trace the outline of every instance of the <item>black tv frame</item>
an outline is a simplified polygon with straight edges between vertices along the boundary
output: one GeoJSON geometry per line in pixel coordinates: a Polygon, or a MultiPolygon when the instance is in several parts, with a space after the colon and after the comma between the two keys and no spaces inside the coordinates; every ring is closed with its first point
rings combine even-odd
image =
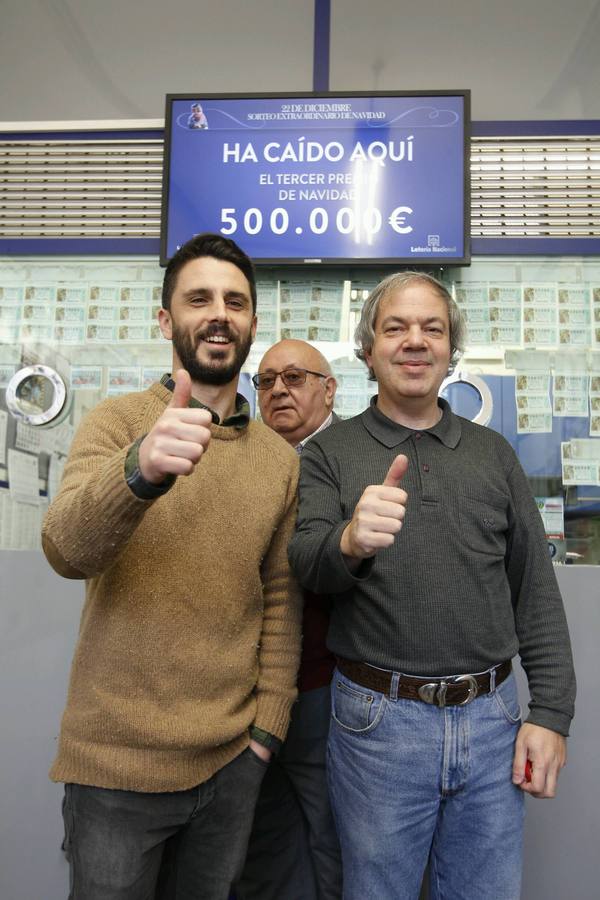
{"type": "Polygon", "coordinates": [[[437,257],[432,254],[426,258],[404,257],[370,258],[308,258],[298,257],[252,258],[255,266],[304,266],[308,265],[358,267],[407,266],[413,268],[424,268],[458,266],[467,266],[471,263],[470,240],[470,225],[471,203],[470,191],[471,93],[469,89],[454,90],[368,91],[217,93],[185,93],[167,94],[165,101],[165,127],[160,238],[160,265],[164,267],[168,264],[167,247],[167,219],[169,199],[170,169],[170,153],[173,101],[181,101],[229,99],[233,100],[272,99],[308,100],[381,97],[462,97],[464,106],[463,134],[463,256],[459,258],[437,257]]]}

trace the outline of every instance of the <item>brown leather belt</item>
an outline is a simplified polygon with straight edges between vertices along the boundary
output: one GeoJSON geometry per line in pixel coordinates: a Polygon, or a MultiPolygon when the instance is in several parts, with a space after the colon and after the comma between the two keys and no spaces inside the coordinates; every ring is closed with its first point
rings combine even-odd
{"type": "MultiPolygon", "coordinates": [[[[466,674],[443,678],[435,678],[427,679],[400,674],[398,682],[397,697],[415,700],[439,706],[464,705],[483,694],[487,694],[506,679],[511,671],[512,665],[509,660],[489,671],[476,675],[466,674]]],[[[337,657],[337,669],[344,675],[361,686],[375,690],[390,697],[395,673],[387,670],[381,670],[360,662],[353,661],[337,657]]]]}

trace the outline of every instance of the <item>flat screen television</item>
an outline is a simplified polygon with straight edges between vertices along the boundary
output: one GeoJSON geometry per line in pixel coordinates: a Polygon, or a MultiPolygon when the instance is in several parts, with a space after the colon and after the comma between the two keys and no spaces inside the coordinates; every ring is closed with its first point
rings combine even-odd
{"type": "Polygon", "coordinates": [[[176,249],[197,233],[210,230],[233,238],[258,264],[383,264],[444,265],[469,263],[469,153],[470,91],[301,94],[179,94],[167,96],[161,232],[161,264],[165,265],[176,249]]]}

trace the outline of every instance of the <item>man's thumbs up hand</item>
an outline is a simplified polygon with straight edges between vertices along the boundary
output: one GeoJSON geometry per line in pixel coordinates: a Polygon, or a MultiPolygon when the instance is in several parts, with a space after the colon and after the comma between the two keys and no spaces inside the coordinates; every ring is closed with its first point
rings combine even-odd
{"type": "Polygon", "coordinates": [[[160,484],[167,475],[190,475],[210,442],[210,425],[213,418],[208,410],[200,408],[189,408],[188,404],[191,398],[191,381],[189,373],[183,369],[174,374],[175,386],[170,403],[140,445],[139,452],[139,468],[142,475],[149,483],[160,484]]]}
{"type": "Polygon", "coordinates": [[[404,455],[397,455],[393,461],[389,469],[383,482],[383,487],[398,487],[399,483],[407,472],[408,468],[408,458],[404,455]]]}
{"type": "Polygon", "coordinates": [[[342,534],[340,545],[341,550],[353,569],[360,561],[375,554],[378,550],[391,546],[403,523],[408,494],[398,486],[408,468],[408,458],[402,454],[393,459],[382,485],[372,485],[366,488],[357,504],[351,521],[342,534]]]}
{"type": "Polygon", "coordinates": [[[191,382],[191,378],[186,369],[180,369],[174,375],[175,386],[172,398],[169,404],[169,409],[183,409],[188,408],[192,393],[191,382]]]}

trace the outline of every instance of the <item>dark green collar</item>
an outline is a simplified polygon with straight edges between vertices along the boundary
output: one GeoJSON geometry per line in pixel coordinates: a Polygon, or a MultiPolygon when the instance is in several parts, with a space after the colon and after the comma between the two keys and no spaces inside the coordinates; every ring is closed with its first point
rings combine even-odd
{"type": "MultiPolygon", "coordinates": [[[[213,424],[228,427],[242,428],[247,426],[250,420],[250,408],[248,402],[244,396],[238,393],[236,396],[236,401],[235,412],[221,422],[216,412],[192,397],[189,404],[190,407],[207,409],[211,413],[213,424]]],[[[166,373],[161,379],[161,384],[171,391],[174,390],[175,384],[170,373],[166,373]]]]}
{"type": "MultiPolygon", "coordinates": [[[[385,446],[392,448],[402,443],[415,432],[415,430],[396,423],[383,414],[376,406],[377,394],[371,400],[369,408],[360,415],[365,427],[373,437],[385,446]]],[[[438,423],[425,431],[434,436],[448,448],[453,449],[457,446],[460,440],[461,432],[460,420],[454,415],[448,403],[442,398],[438,398],[438,404],[442,411],[442,416],[438,423]]]]}

